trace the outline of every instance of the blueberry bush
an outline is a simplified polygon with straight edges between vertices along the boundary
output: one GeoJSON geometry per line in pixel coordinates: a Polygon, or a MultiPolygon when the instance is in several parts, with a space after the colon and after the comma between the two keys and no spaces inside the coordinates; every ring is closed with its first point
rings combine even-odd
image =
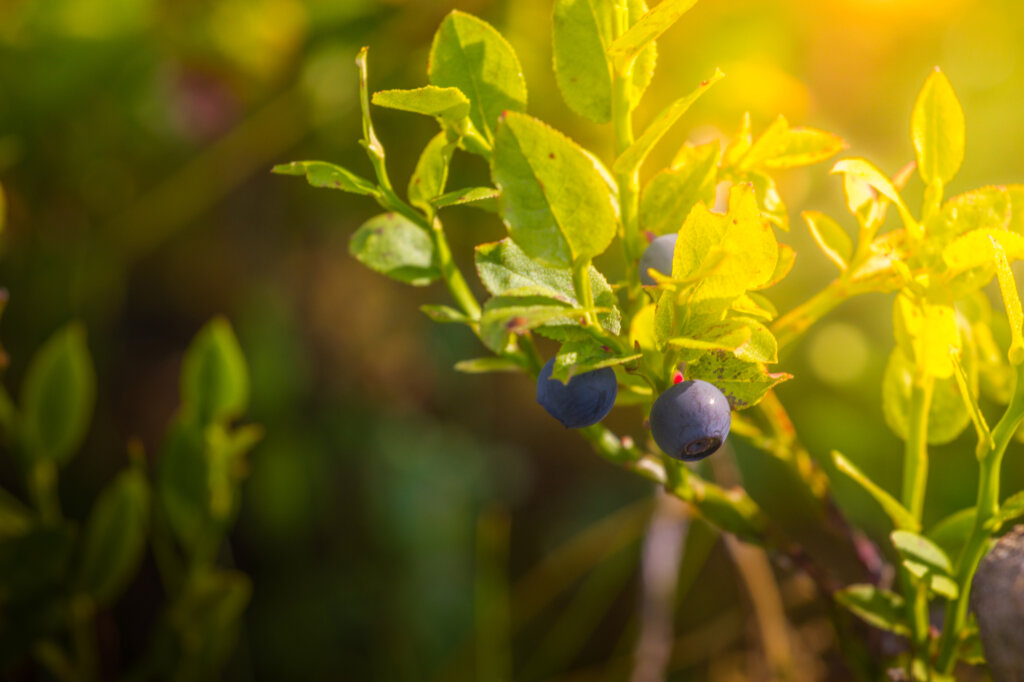
{"type": "Polygon", "coordinates": [[[246,410],[249,386],[245,359],[228,322],[218,317],[198,333],[184,357],[180,379],[181,405],[166,433],[153,471],[139,441],[129,444],[125,465],[94,501],[83,525],[64,515],[58,490],[62,470],[73,460],[89,428],[96,399],[96,380],[84,326],[75,321],[55,333],[31,360],[17,402],[0,387],[0,424],[8,451],[15,453],[28,502],[0,489],[0,641],[0,659],[5,667],[28,656],[51,678],[67,682],[109,679],[121,675],[100,658],[98,616],[123,598],[150,551],[155,560],[166,598],[164,609],[139,660],[121,662],[121,672],[131,679],[205,680],[217,677],[233,650],[241,616],[252,593],[248,576],[227,566],[223,554],[225,538],[237,515],[246,456],[262,435],[259,426],[235,424],[246,410]]]}
{"type": "Polygon", "coordinates": [[[831,167],[845,194],[849,215],[841,220],[814,210],[802,212],[804,226],[793,226],[776,185],[777,172],[830,160],[847,149],[840,137],[779,118],[757,133],[746,116],[730,141],[683,145],[666,168],[648,168],[652,151],[700,97],[711,97],[723,73],[715,71],[638,130],[633,112],[653,78],[659,37],[694,5],[696,0],[663,0],[649,9],[642,0],[555,0],[553,30],[554,75],[568,109],[605,129],[616,153],[605,160],[527,112],[527,87],[514,49],[490,24],[460,10],[447,15],[434,37],[423,87],[371,92],[367,48],[357,55],[364,147],[372,174],[322,161],[301,161],[275,166],[277,174],[304,176],[311,185],[363,195],[384,209],[351,235],[350,254],[379,274],[416,287],[442,281],[453,303],[425,305],[422,312],[438,323],[464,326],[489,353],[457,363],[458,372],[520,372],[537,380],[537,402],[612,464],[658,484],[710,523],[808,571],[824,597],[843,607],[832,613],[852,670],[864,679],[879,679],[887,668],[917,680],[951,679],[955,666],[983,664],[976,623],[968,611],[972,579],[993,538],[1024,510],[1024,493],[1002,496],[999,486],[1002,457],[1024,418],[1024,318],[1011,263],[1024,257],[1024,187],[990,186],[947,198],[945,190],[963,162],[964,115],[948,79],[938,70],[928,76],[912,110],[911,127],[915,160],[891,177],[865,158],[847,156],[831,167]],[[795,377],[776,369],[781,354],[827,313],[851,298],[872,293],[892,294],[894,339],[880,394],[887,423],[904,442],[902,493],[894,497],[845,458],[839,441],[828,458],[806,450],[774,387],[795,377]],[[925,529],[922,516],[931,446],[948,442],[970,427],[977,433],[977,503],[925,529]],[[747,442],[785,473],[791,488],[760,495],[717,481],[710,467],[683,463],[716,451],[727,434],[747,442]],[[425,147],[404,190],[389,174],[385,146],[374,131],[373,106],[433,117],[440,129],[425,147]],[[793,309],[778,312],[767,291],[787,276],[797,254],[778,238],[805,227],[837,272],[834,280],[793,309]],[[862,535],[839,516],[831,492],[835,475],[847,478],[872,497],[891,521],[889,578],[872,563],[862,535]],[[501,220],[508,237],[475,247],[476,274],[488,296],[481,302],[453,258],[443,217],[460,206],[479,211],[481,220],[501,220]],[[490,168],[475,186],[448,187],[449,168],[477,156],[490,168]],[[601,422],[613,405],[639,406],[643,416],[628,433],[614,433],[601,422]],[[804,519],[773,515],[771,495],[806,499],[804,519]],[[907,205],[900,192],[916,172],[926,188],[920,212],[907,205]],[[864,624],[889,632],[903,644],[881,648],[864,624]],[[1006,408],[991,425],[978,403],[983,399],[1006,408]],[[984,288],[995,279],[1006,313],[994,309],[984,288]],[[809,524],[822,543],[803,543],[809,524]],[[617,277],[608,277],[594,265],[598,257],[617,277]],[[945,609],[938,621],[931,618],[934,604],[945,609]],[[999,344],[1008,328],[1009,348],[999,344]]]}

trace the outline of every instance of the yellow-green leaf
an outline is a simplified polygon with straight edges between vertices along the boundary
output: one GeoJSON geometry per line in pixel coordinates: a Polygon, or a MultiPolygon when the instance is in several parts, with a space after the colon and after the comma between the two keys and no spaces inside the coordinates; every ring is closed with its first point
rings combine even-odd
{"type": "Polygon", "coordinates": [[[846,148],[845,142],[837,136],[821,130],[805,127],[790,127],[786,119],[780,115],[751,146],[738,163],[738,169],[742,171],[760,168],[769,169],[779,169],[810,165],[826,160],[846,148]]]}
{"type": "Polygon", "coordinates": [[[701,204],[695,207],[680,230],[674,255],[672,278],[678,280],[684,280],[706,268],[706,261],[717,247],[727,254],[710,275],[705,277],[690,300],[699,301],[720,298],[733,298],[749,290],[767,283],[774,273],[778,260],[779,248],[771,227],[761,216],[752,187],[748,185],[734,185],[730,192],[729,209],[726,215],[713,213],[701,204]]]}
{"type": "MultiPolygon", "coordinates": [[[[948,443],[957,437],[970,424],[970,418],[955,377],[933,379],[932,397],[929,412],[927,442],[934,445],[948,443]]],[[[913,377],[913,366],[896,347],[891,354],[883,376],[882,391],[882,408],[886,423],[901,439],[907,439],[909,419],[909,408],[913,377]]],[[[965,367],[972,384],[976,381],[976,370],[972,363],[965,367]]]]}
{"type": "Polygon", "coordinates": [[[642,51],[670,27],[687,11],[695,4],[697,0],[662,0],[656,6],[645,14],[625,33],[610,46],[608,53],[613,59],[619,72],[624,73],[642,51]]]}
{"type": "MultiPolygon", "coordinates": [[[[613,171],[617,173],[631,173],[639,169],[644,160],[657,143],[700,96],[721,79],[725,75],[717,68],[712,77],[702,82],[692,93],[677,100],[662,112],[658,116],[635,142],[622,153],[613,165],[613,171]]],[[[663,0],[663,5],[668,0],[663,0]]]]}
{"type": "Polygon", "coordinates": [[[444,193],[448,175],[449,167],[455,145],[448,140],[446,132],[441,132],[432,138],[420,156],[408,186],[408,196],[410,203],[419,208],[426,210],[430,208],[430,200],[444,193]]]}
{"type": "Polygon", "coordinates": [[[920,227],[912,215],[890,179],[883,174],[877,167],[867,160],[858,158],[843,159],[834,165],[831,173],[851,176],[862,181],[890,200],[897,208],[908,233],[916,235],[920,233],[920,227]]]}
{"type": "Polygon", "coordinates": [[[421,88],[406,90],[387,90],[374,93],[372,103],[382,107],[435,117],[444,125],[457,125],[466,118],[470,110],[470,101],[459,88],[449,87],[426,86],[421,88]]]}
{"type": "Polygon", "coordinates": [[[22,387],[20,433],[27,454],[32,461],[52,460],[59,465],[66,463],[78,448],[87,433],[94,407],[96,378],[87,345],[85,327],[78,323],[71,323],[54,334],[35,355],[30,364],[22,387]]]}
{"type": "Polygon", "coordinates": [[[430,53],[428,74],[431,85],[459,88],[472,104],[469,115],[473,124],[487,139],[491,139],[491,133],[503,111],[524,111],[526,107],[527,91],[520,63],[512,47],[498,31],[485,21],[464,12],[452,11],[447,16],[435,34],[430,53]]]}
{"type": "Polygon", "coordinates": [[[882,488],[862,472],[840,452],[833,450],[831,455],[836,468],[850,478],[864,489],[881,507],[890,518],[896,528],[915,531],[919,529],[919,524],[909,511],[887,491],[882,488]]]}
{"type": "Polygon", "coordinates": [[[710,205],[714,202],[717,179],[717,164],[719,156],[719,147],[716,142],[698,147],[684,146],[673,163],[673,167],[661,171],[648,182],[642,193],[639,208],[639,221],[641,229],[660,235],[678,231],[693,208],[700,202],[710,205]]]}
{"type": "MultiPolygon", "coordinates": [[[[553,21],[553,45],[554,69],[558,86],[567,105],[575,112],[597,123],[608,123],[612,114],[612,93],[614,66],[608,54],[608,49],[614,38],[615,6],[607,0],[556,0],[553,21]]],[[[633,88],[630,98],[631,109],[640,98],[650,81],[656,59],[656,47],[652,41],[640,54],[631,71],[633,88]]],[[[634,20],[646,13],[648,8],[642,0],[629,0],[629,19],[634,20]]]]}
{"type": "Polygon", "coordinates": [[[591,259],[604,251],[616,234],[618,219],[616,205],[599,162],[566,136],[538,120],[523,114],[507,112],[496,131],[491,175],[501,194],[500,203],[502,216],[508,228],[511,239],[531,258],[551,266],[570,267],[577,261],[591,259]]]}
{"type": "Polygon", "coordinates": [[[835,221],[825,214],[817,211],[806,211],[802,214],[816,243],[825,255],[843,272],[848,269],[853,250],[852,240],[843,228],[835,221]]]}
{"type": "Polygon", "coordinates": [[[1011,342],[1008,354],[1009,361],[1013,365],[1018,365],[1024,361],[1024,334],[1021,329],[1024,324],[1024,313],[1022,309],[1015,278],[1010,268],[1006,253],[999,242],[995,238],[990,238],[996,261],[996,273],[1010,327],[1011,337],[1011,342]]]}
{"type": "Polygon", "coordinates": [[[919,173],[926,184],[939,183],[945,185],[957,174],[963,159],[965,142],[965,123],[962,108],[946,76],[937,67],[926,81],[916,101],[912,117],[912,136],[915,149],[919,173]]]}
{"type": "Polygon", "coordinates": [[[339,166],[321,161],[299,161],[273,166],[272,173],[284,175],[305,176],[309,184],[314,187],[338,189],[344,191],[369,196],[375,196],[380,192],[375,184],[339,166]]]}

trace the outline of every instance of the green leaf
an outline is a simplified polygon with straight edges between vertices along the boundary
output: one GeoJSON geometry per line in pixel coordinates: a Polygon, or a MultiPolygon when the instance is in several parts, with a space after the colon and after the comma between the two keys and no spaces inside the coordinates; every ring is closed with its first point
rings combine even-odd
{"type": "Polygon", "coordinates": [[[752,171],[741,176],[742,181],[751,183],[755,190],[759,210],[769,221],[783,231],[789,231],[789,221],[788,212],[779,192],[774,179],[766,173],[758,171],[752,171]]]}
{"type": "Polygon", "coordinates": [[[474,125],[488,140],[503,111],[525,111],[527,92],[520,64],[511,46],[491,25],[476,17],[459,11],[453,11],[447,15],[434,37],[429,58],[428,76],[431,84],[440,87],[455,87],[462,91],[472,104],[469,116],[474,125]]]}
{"type": "Polygon", "coordinates": [[[35,355],[30,364],[22,387],[20,433],[26,453],[33,461],[53,460],[58,466],[67,463],[81,444],[88,430],[95,402],[96,378],[87,346],[85,327],[76,322],[66,326],[54,334],[35,355]]]}
{"type": "Polygon", "coordinates": [[[633,353],[619,354],[612,348],[593,337],[583,337],[579,339],[569,341],[563,344],[556,356],[551,377],[564,383],[569,381],[573,376],[602,368],[625,364],[642,358],[642,353],[633,353]]]}
{"type": "MultiPolygon", "coordinates": [[[[954,377],[934,379],[934,384],[928,422],[928,444],[946,444],[956,438],[970,423],[970,417],[954,377]]],[[[882,405],[885,421],[898,437],[905,440],[908,432],[910,395],[912,390],[913,366],[897,347],[891,354],[885,369],[882,388],[882,405]]],[[[969,376],[977,376],[973,362],[968,367],[969,376]]]]}
{"type": "Polygon", "coordinates": [[[952,575],[952,563],[943,550],[926,537],[917,533],[902,529],[891,532],[890,538],[894,546],[903,558],[923,564],[930,571],[940,575],[948,576],[952,575]]]}
{"type": "Polygon", "coordinates": [[[1018,260],[1024,258],[1024,236],[1007,230],[982,228],[963,233],[948,244],[942,251],[943,260],[951,274],[958,274],[973,268],[986,267],[991,268],[988,275],[982,279],[987,282],[998,263],[997,246],[1008,260],[1018,260]]]}
{"type": "Polygon", "coordinates": [[[493,297],[486,302],[480,320],[480,330],[481,338],[490,349],[496,352],[501,352],[505,350],[512,335],[520,335],[539,326],[556,322],[563,324],[577,324],[576,319],[582,315],[582,311],[561,300],[542,295],[506,295],[493,297]]]}
{"type": "Polygon", "coordinates": [[[271,172],[282,175],[305,176],[311,186],[321,188],[330,188],[367,196],[379,196],[379,190],[375,184],[339,166],[321,161],[297,161],[274,166],[271,172]]]}
{"type": "Polygon", "coordinates": [[[978,441],[976,452],[979,456],[990,449],[994,448],[991,431],[978,403],[978,389],[977,372],[972,379],[961,359],[960,352],[951,354],[955,371],[954,376],[962,399],[976,430],[978,441]]]}
{"type": "Polygon", "coordinates": [[[0,489],[0,544],[12,538],[23,535],[31,528],[33,521],[33,516],[31,511],[17,499],[5,490],[0,489]]]}
{"type": "Polygon", "coordinates": [[[867,160],[858,158],[840,160],[830,171],[834,174],[842,174],[864,183],[884,196],[896,206],[899,212],[903,223],[908,233],[917,235],[920,231],[920,227],[912,215],[892,182],[876,167],[867,160]]]}
{"type": "Polygon", "coordinates": [[[98,605],[103,606],[113,603],[123,592],[135,574],[141,562],[146,546],[150,499],[149,484],[140,469],[132,468],[121,473],[101,494],[91,512],[84,531],[82,555],[76,584],[79,592],[90,595],[98,605]]]}
{"type": "Polygon", "coordinates": [[[983,187],[950,198],[927,222],[928,245],[937,250],[944,248],[952,239],[971,231],[985,229],[995,232],[1011,229],[1014,214],[1012,196],[1006,187],[983,187]]]}
{"type": "MultiPolygon", "coordinates": [[[[516,290],[534,289],[546,296],[577,306],[571,269],[549,267],[530,259],[515,243],[507,239],[498,242],[483,244],[476,247],[475,262],[478,274],[486,289],[494,296],[502,295],[516,290]]],[[[601,327],[613,335],[620,332],[621,316],[616,306],[617,299],[605,277],[592,265],[589,272],[593,297],[596,307],[610,310],[598,314],[601,327]]]]}
{"type": "Polygon", "coordinates": [[[733,410],[742,410],[757,404],[767,392],[777,385],[792,378],[792,375],[785,373],[770,373],[759,363],[743,361],[731,353],[720,351],[713,351],[704,355],[698,361],[687,364],[685,371],[686,379],[701,379],[713,384],[726,396],[733,410]]]}
{"type": "Polygon", "coordinates": [[[927,536],[949,556],[957,556],[965,545],[974,525],[977,513],[973,506],[959,511],[943,519],[937,523],[928,531],[927,536]]]}
{"type": "Polygon", "coordinates": [[[1024,515],[1024,491],[1020,491],[1009,497],[1001,504],[997,513],[992,520],[993,527],[997,530],[1007,523],[1016,519],[1024,515]]]}
{"type": "Polygon", "coordinates": [[[1008,356],[1011,365],[1018,365],[1024,362],[1024,312],[1022,308],[1015,278],[1010,268],[1006,252],[995,238],[990,238],[991,245],[996,259],[996,273],[1009,325],[1011,336],[1011,341],[1008,356]]]}
{"type": "Polygon", "coordinates": [[[236,646],[242,615],[251,598],[252,586],[250,579],[241,572],[215,569],[207,571],[199,571],[191,580],[187,581],[180,597],[174,605],[168,619],[177,630],[179,637],[185,644],[174,679],[185,680],[206,680],[217,679],[236,646]]]}
{"type": "Polygon", "coordinates": [[[417,89],[401,90],[387,90],[374,93],[372,103],[382,107],[435,117],[444,126],[457,126],[468,116],[470,109],[470,101],[459,88],[452,87],[425,86],[417,89]]]}
{"type": "Polygon", "coordinates": [[[831,218],[823,213],[815,211],[806,211],[802,214],[816,243],[825,255],[843,272],[848,269],[853,250],[852,240],[843,228],[831,218]]]}
{"type": "Polygon", "coordinates": [[[229,421],[242,415],[248,406],[249,396],[249,376],[245,358],[228,321],[222,317],[216,317],[198,332],[186,352],[181,373],[181,392],[183,413],[196,421],[200,427],[229,421]]]}
{"type": "Polygon", "coordinates": [[[678,232],[689,213],[699,203],[713,206],[717,181],[717,168],[720,152],[717,142],[698,147],[684,146],[685,157],[678,166],[661,171],[651,179],[645,187],[641,196],[639,208],[639,223],[641,229],[659,235],[678,232]]]}
{"type": "Polygon", "coordinates": [[[667,343],[672,347],[699,350],[723,350],[731,352],[740,360],[750,363],[764,362],[769,363],[777,362],[777,342],[769,330],[759,322],[748,318],[731,318],[710,324],[682,325],[680,331],[682,336],[669,339],[667,343]]]}
{"type": "Polygon", "coordinates": [[[185,420],[177,420],[170,428],[163,443],[157,468],[157,492],[171,530],[184,547],[191,552],[195,551],[204,533],[209,530],[209,466],[203,433],[196,425],[185,420]]]}
{"type": "MultiPolygon", "coordinates": [[[[712,77],[708,80],[703,81],[693,92],[677,100],[657,116],[640,137],[617,158],[613,166],[613,171],[618,174],[632,173],[638,170],[655,145],[675,124],[696,100],[700,98],[706,91],[725,76],[720,70],[716,69],[712,77]]],[[[662,0],[661,6],[670,0],[662,0]]]]}
{"type": "Polygon", "coordinates": [[[462,312],[448,306],[442,305],[424,305],[419,308],[423,312],[432,320],[439,323],[449,323],[472,324],[473,320],[462,312]]]}
{"type": "Polygon", "coordinates": [[[778,256],[775,268],[767,282],[754,288],[760,290],[766,289],[782,281],[791,271],[797,255],[795,250],[788,244],[778,243],[778,256]]]}
{"type": "Polygon", "coordinates": [[[809,165],[826,160],[846,148],[845,142],[837,136],[818,129],[802,127],[791,128],[785,118],[780,115],[750,147],[737,164],[740,171],[752,170],[757,168],[772,169],[782,169],[809,165]]]}
{"type": "Polygon", "coordinates": [[[901,635],[908,636],[911,632],[904,619],[905,610],[903,598],[890,591],[881,589],[869,584],[854,584],[835,592],[835,600],[866,622],[878,628],[901,635]]]}
{"type": "Polygon", "coordinates": [[[498,357],[491,356],[487,357],[459,361],[455,366],[456,371],[465,373],[474,374],[497,372],[517,372],[522,370],[523,368],[519,363],[507,357],[498,357]]]}
{"type": "Polygon", "coordinates": [[[447,181],[450,162],[455,148],[454,144],[449,142],[445,132],[441,132],[431,139],[419,158],[415,169],[410,179],[408,187],[408,197],[411,204],[423,210],[429,210],[431,206],[430,201],[443,194],[447,181]]]}
{"type": "Polygon", "coordinates": [[[551,266],[571,267],[574,262],[590,260],[604,251],[615,235],[618,221],[616,205],[599,162],[564,135],[536,119],[522,114],[508,113],[497,128],[491,169],[494,183],[501,191],[501,212],[512,239],[529,257],[551,266]]]}
{"type": "MultiPolygon", "coordinates": [[[[607,53],[614,36],[615,9],[612,2],[605,0],[557,0],[554,8],[553,38],[554,68],[558,86],[566,103],[574,112],[597,123],[609,123],[612,113],[612,90],[614,67],[607,53]]],[[[634,106],[649,83],[656,58],[656,48],[652,42],[641,54],[631,72],[633,76],[633,91],[630,100],[634,106]]],[[[642,0],[629,0],[629,12],[633,20],[648,11],[642,0]]]]}
{"type": "Polygon", "coordinates": [[[625,33],[612,43],[608,50],[608,54],[614,61],[617,70],[621,73],[625,73],[641,53],[695,4],[697,0],[662,0],[655,7],[644,14],[625,33]]]}
{"type": "Polygon", "coordinates": [[[668,339],[667,343],[670,347],[702,351],[720,350],[733,353],[742,346],[750,342],[752,333],[751,327],[738,320],[733,319],[719,321],[709,324],[702,324],[694,325],[687,329],[679,330],[688,334],[668,339]]]}
{"type": "Polygon", "coordinates": [[[954,376],[953,353],[958,352],[962,345],[962,341],[953,306],[912,299],[904,292],[896,298],[894,305],[894,333],[900,349],[908,359],[913,359],[915,367],[926,375],[946,379],[954,376]]]}
{"type": "Polygon", "coordinates": [[[978,629],[976,625],[965,632],[961,633],[959,645],[957,649],[957,658],[965,662],[970,665],[983,665],[987,662],[978,629]]]}
{"type": "Polygon", "coordinates": [[[376,216],[367,221],[352,235],[349,246],[350,254],[373,270],[400,282],[417,286],[426,286],[441,276],[433,239],[426,230],[398,213],[392,212],[376,216]]]}
{"type": "Polygon", "coordinates": [[[916,155],[918,169],[924,182],[929,185],[935,183],[946,184],[955,176],[963,161],[965,142],[965,128],[964,115],[959,102],[946,76],[937,67],[926,81],[916,101],[912,116],[912,137],[916,155]]]}
{"type": "Polygon", "coordinates": [[[753,190],[749,185],[736,185],[731,188],[728,213],[724,215],[714,213],[699,204],[690,214],[680,231],[674,254],[672,277],[677,280],[684,280],[702,271],[715,250],[723,250],[727,255],[715,268],[713,273],[703,278],[703,282],[690,300],[694,302],[720,298],[734,298],[769,281],[777,264],[779,249],[773,232],[758,210],[753,190]]]}
{"type": "Polygon", "coordinates": [[[433,198],[431,202],[435,208],[439,209],[451,206],[468,205],[496,214],[499,210],[498,201],[500,193],[497,189],[489,187],[477,187],[458,190],[433,198]]]}
{"type": "Polygon", "coordinates": [[[896,528],[906,530],[918,530],[920,525],[907,509],[889,493],[874,482],[862,472],[838,451],[832,450],[831,455],[836,468],[862,487],[882,508],[892,521],[896,528]]]}

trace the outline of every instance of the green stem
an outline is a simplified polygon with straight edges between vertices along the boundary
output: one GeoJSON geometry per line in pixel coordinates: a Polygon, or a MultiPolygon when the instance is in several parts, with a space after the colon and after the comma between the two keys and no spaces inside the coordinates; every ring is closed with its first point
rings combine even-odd
{"type": "MultiPolygon", "coordinates": [[[[927,438],[928,420],[934,379],[929,376],[915,377],[911,391],[909,414],[909,426],[905,450],[902,502],[920,525],[926,489],[928,465],[927,438]]],[[[900,567],[900,577],[906,605],[908,622],[911,626],[912,643],[915,657],[928,661],[929,624],[927,594],[924,584],[917,585],[913,577],[904,568],[900,567]]]]}
{"type": "Polygon", "coordinates": [[[432,234],[437,252],[440,269],[446,284],[453,297],[466,315],[473,319],[478,319],[481,314],[481,309],[461,271],[455,263],[440,220],[433,219],[432,234]]]}
{"type": "MultiPolygon", "coordinates": [[[[642,298],[642,288],[639,277],[638,262],[645,244],[638,226],[639,183],[637,168],[616,174],[621,225],[620,238],[623,246],[627,277],[627,292],[631,310],[642,298]]],[[[621,155],[634,141],[632,118],[632,77],[629,71],[623,73],[616,70],[613,75],[612,96],[612,121],[614,130],[616,156],[621,155]]],[[[615,5],[614,34],[616,38],[626,32],[629,27],[628,7],[620,2],[615,5]]]]}
{"type": "Polygon", "coordinates": [[[927,481],[928,465],[927,439],[928,419],[934,382],[931,376],[915,378],[911,391],[909,414],[909,428],[905,450],[902,502],[916,520],[921,522],[927,481]]]}
{"type": "Polygon", "coordinates": [[[594,300],[592,287],[590,281],[589,273],[591,262],[588,258],[575,263],[573,267],[573,281],[577,302],[584,311],[584,320],[588,326],[598,326],[596,314],[594,311],[594,300]]]}
{"type": "Polygon", "coordinates": [[[794,341],[816,322],[849,297],[845,282],[841,279],[837,279],[802,304],[798,306],[776,320],[771,328],[778,342],[778,346],[780,350],[794,341]]]}
{"type": "Polygon", "coordinates": [[[979,564],[986,552],[992,531],[990,523],[999,509],[1001,464],[1008,445],[1024,417],[1024,364],[1017,366],[1016,384],[1013,396],[1002,417],[992,432],[992,448],[981,456],[975,520],[969,537],[956,565],[956,578],[960,589],[958,599],[948,602],[946,610],[945,625],[941,641],[937,666],[940,672],[949,673],[956,661],[956,651],[960,636],[966,622],[972,580],[979,564]]]}
{"type": "Polygon", "coordinates": [[[387,210],[394,211],[431,233],[437,254],[442,277],[456,302],[467,316],[475,320],[481,316],[481,308],[462,273],[454,261],[451,250],[446,238],[441,221],[433,215],[426,217],[404,201],[392,190],[383,188],[379,201],[380,205],[387,210]]]}

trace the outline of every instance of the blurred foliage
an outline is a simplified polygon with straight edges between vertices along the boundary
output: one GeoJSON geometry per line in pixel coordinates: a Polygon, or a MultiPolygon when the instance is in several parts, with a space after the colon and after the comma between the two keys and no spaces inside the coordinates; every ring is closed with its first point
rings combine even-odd
{"type": "MultiPolygon", "coordinates": [[[[627,506],[649,497],[650,489],[597,460],[537,408],[527,382],[512,376],[469,377],[450,371],[455,361],[480,353],[466,331],[428,323],[417,306],[438,301],[437,290],[405,291],[349,259],[347,237],[373,210],[362,201],[269,177],[270,166],[294,158],[358,159],[355,52],[369,44],[377,90],[422,82],[432,30],[451,7],[472,11],[502,28],[520,56],[531,92],[529,111],[601,150],[602,131],[563,107],[550,69],[550,0],[11,0],[0,4],[0,174],[7,217],[0,243],[0,282],[12,295],[0,329],[10,359],[7,386],[24,385],[34,351],[74,317],[84,321],[96,370],[96,412],[79,453],[62,474],[61,500],[67,517],[84,524],[91,503],[121,468],[127,440],[136,437],[154,454],[179,402],[178,372],[189,338],[216,312],[230,317],[251,370],[250,415],[268,434],[253,453],[230,558],[256,585],[227,675],[233,679],[474,679],[474,632],[501,634],[501,625],[479,629],[473,598],[503,600],[483,569],[507,553],[516,679],[538,679],[577,669],[581,680],[625,677],[636,625],[635,566],[645,516],[627,506]],[[538,574],[548,555],[561,558],[555,569],[538,574]],[[595,528],[605,542],[586,544],[595,528]]],[[[789,121],[834,131],[890,174],[913,158],[907,131],[914,96],[932,65],[943,67],[966,110],[968,155],[948,195],[986,183],[1019,181],[1024,134],[1016,119],[1024,83],[1024,5],[1012,0],[722,0],[700,3],[659,44],[659,69],[639,116],[646,121],[679,91],[720,66],[728,77],[695,106],[666,149],[731,133],[749,109],[759,131],[781,112],[789,121]]],[[[823,463],[837,442],[856,465],[891,492],[899,489],[901,444],[884,423],[879,389],[891,343],[891,300],[877,295],[841,307],[781,362],[797,378],[779,389],[812,455],[823,463]]],[[[749,606],[727,555],[719,544],[704,564],[683,564],[696,586],[680,596],[672,679],[733,679],[754,639],[745,626],[749,606]]],[[[99,615],[100,643],[112,675],[143,651],[163,597],[154,560],[148,554],[124,601],[99,615]]],[[[925,525],[973,503],[976,472],[971,434],[934,450],[925,525]]],[[[433,128],[431,122],[381,110],[375,116],[396,178],[408,177],[433,128]]],[[[772,295],[784,311],[832,276],[806,231],[793,219],[794,274],[772,295]]],[[[785,174],[779,189],[792,214],[803,207],[839,214],[839,184],[819,168],[785,174]]],[[[457,259],[468,264],[468,245],[502,237],[495,219],[465,210],[448,222],[457,259]]],[[[857,485],[837,475],[834,489],[844,512],[882,539],[888,523],[857,485]]],[[[809,624],[801,636],[825,652],[836,644],[812,627],[814,610],[796,598],[786,603],[809,624]]],[[[14,459],[0,456],[0,484],[27,500],[14,459]]],[[[736,448],[742,472],[769,475],[755,450],[736,448]]],[[[1024,463],[1011,455],[1004,470],[1008,491],[1024,486],[1024,463]]],[[[923,188],[912,180],[906,198],[915,205],[923,188]]],[[[53,537],[54,562],[61,563],[62,540],[53,537]]]]}

